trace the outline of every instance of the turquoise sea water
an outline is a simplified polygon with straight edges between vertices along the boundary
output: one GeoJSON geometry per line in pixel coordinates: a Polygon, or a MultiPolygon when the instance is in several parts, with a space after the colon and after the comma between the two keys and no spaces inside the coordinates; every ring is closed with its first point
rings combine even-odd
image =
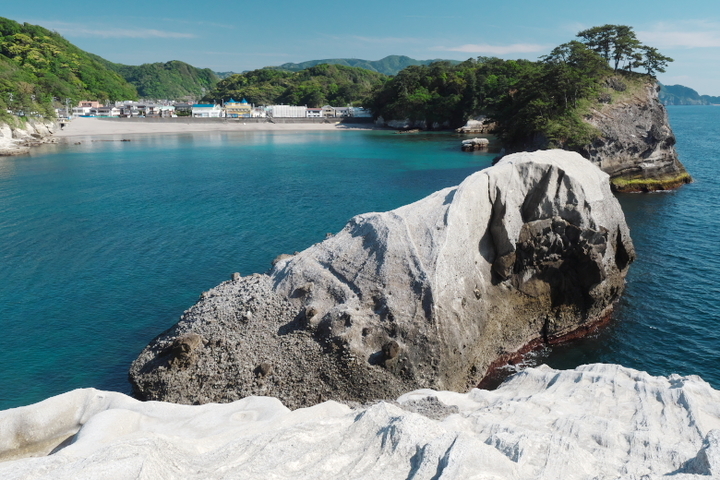
{"type": "Polygon", "coordinates": [[[235,270],[244,274],[267,271],[277,254],[298,251],[324,239],[326,233],[339,231],[350,217],[363,212],[387,210],[415,201],[438,189],[457,184],[469,174],[490,165],[493,155],[461,153],[458,137],[443,135],[396,135],[391,132],[335,131],[329,132],[166,135],[153,137],[137,136],[130,142],[92,142],[34,151],[32,156],[0,159],[0,409],[30,403],[81,386],[130,392],[126,372],[131,361],[153,337],[173,325],[202,292],[229,278],[235,270]]]}
{"type": "MultiPolygon", "coordinates": [[[[92,142],[34,150],[32,156],[0,159],[0,409],[29,403],[81,386],[129,392],[126,373],[130,363],[149,340],[171,325],[205,291],[238,271],[244,274],[266,271],[275,255],[301,250],[340,229],[354,214],[396,208],[444,187],[457,184],[469,174],[490,165],[493,154],[468,154],[459,151],[459,138],[445,134],[397,135],[387,132],[345,131],[337,132],[199,134],[132,137],[132,142],[92,142]]],[[[562,368],[595,361],[620,363],[656,374],[697,373],[720,389],[720,377],[713,365],[720,355],[717,332],[720,293],[713,280],[720,275],[720,263],[716,257],[720,189],[714,176],[720,142],[720,109],[709,107],[676,107],[670,111],[682,160],[698,181],[674,193],[621,196],[639,256],[628,279],[628,291],[611,326],[595,337],[541,353],[536,359],[562,368]]]]}

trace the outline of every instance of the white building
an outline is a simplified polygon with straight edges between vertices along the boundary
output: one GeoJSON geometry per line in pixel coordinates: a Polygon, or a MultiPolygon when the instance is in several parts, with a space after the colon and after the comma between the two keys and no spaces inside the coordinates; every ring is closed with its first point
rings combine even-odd
{"type": "Polygon", "coordinates": [[[102,106],[100,107],[90,109],[90,115],[105,117],[120,117],[120,108],[113,106],[102,106]]]}
{"type": "Polygon", "coordinates": [[[72,111],[72,115],[76,117],[79,116],[85,116],[90,115],[90,110],[91,112],[92,107],[86,106],[80,106],[78,107],[73,107],[71,111],[72,111]]]}
{"type": "Polygon", "coordinates": [[[279,105],[267,106],[268,115],[277,118],[285,117],[296,118],[302,118],[306,117],[307,107],[303,106],[279,105]]]}
{"type": "Polygon", "coordinates": [[[334,109],[335,113],[335,117],[347,117],[351,116],[351,107],[331,107],[334,109]]]}
{"type": "Polygon", "coordinates": [[[194,104],[192,107],[192,116],[202,118],[218,118],[223,116],[223,110],[220,105],[208,104],[194,104]]]}
{"type": "Polygon", "coordinates": [[[322,108],[307,108],[307,117],[310,118],[321,118],[322,116],[322,108]]]}
{"type": "Polygon", "coordinates": [[[175,116],[175,106],[173,105],[163,105],[157,107],[156,112],[159,116],[164,117],[170,117],[175,116]]]}

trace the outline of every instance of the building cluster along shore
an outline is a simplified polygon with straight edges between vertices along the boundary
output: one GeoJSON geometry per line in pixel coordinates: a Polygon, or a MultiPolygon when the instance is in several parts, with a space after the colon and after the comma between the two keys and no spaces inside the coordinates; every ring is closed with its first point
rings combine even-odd
{"type": "Polygon", "coordinates": [[[56,109],[58,118],[65,119],[76,117],[182,117],[205,118],[344,118],[353,117],[366,118],[371,117],[370,113],[362,107],[325,105],[319,108],[293,105],[270,105],[256,106],[248,102],[244,98],[239,101],[231,98],[218,104],[214,103],[191,103],[168,101],[147,102],[125,101],[102,104],[98,101],[80,101],[72,110],[68,107],[56,109]]]}

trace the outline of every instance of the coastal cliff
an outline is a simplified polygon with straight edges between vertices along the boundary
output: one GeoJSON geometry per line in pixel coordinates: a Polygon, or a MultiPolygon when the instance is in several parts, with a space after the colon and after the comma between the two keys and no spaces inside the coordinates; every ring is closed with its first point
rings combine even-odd
{"type": "Polygon", "coordinates": [[[465,393],[416,389],[394,400],[353,407],[331,401],[292,412],[273,397],[249,397],[229,404],[185,405],[138,401],[119,393],[88,389],[72,391],[30,406],[0,412],[0,478],[69,480],[98,478],[131,479],[183,478],[208,480],[233,478],[320,479],[396,478],[461,480],[472,479],[673,479],[696,480],[720,477],[720,393],[698,377],[657,377],[615,365],[595,364],[561,372],[544,366],[517,373],[495,391],[475,390],[465,393]]]}
{"type": "MultiPolygon", "coordinates": [[[[669,123],[667,113],[658,96],[659,85],[653,81],[642,85],[615,102],[600,104],[583,119],[599,131],[599,137],[590,144],[580,149],[581,154],[610,175],[613,188],[618,191],[625,192],[664,190],[673,189],[691,181],[691,177],[679,161],[675,147],[676,140],[669,123]]],[[[616,79],[613,85],[621,81],[616,79]]]]}
{"type": "Polygon", "coordinates": [[[46,143],[53,143],[58,140],[52,136],[56,129],[56,123],[52,121],[28,120],[24,122],[17,121],[17,125],[13,125],[6,123],[0,123],[0,156],[9,156],[20,155],[28,153],[31,147],[46,143]]]}
{"type": "Polygon", "coordinates": [[[274,396],[293,409],[329,399],[356,401],[393,398],[417,387],[465,391],[477,385],[495,364],[532,345],[551,343],[569,335],[586,332],[607,318],[624,287],[624,278],[635,253],[620,206],[610,191],[608,176],[576,153],[555,150],[508,155],[495,166],[470,176],[463,183],[396,210],[355,216],[340,233],[295,255],[279,258],[269,275],[238,276],[209,291],[171,329],[154,339],[135,361],[129,372],[135,395],[143,399],[189,403],[228,402],[252,395],[274,396]]]}

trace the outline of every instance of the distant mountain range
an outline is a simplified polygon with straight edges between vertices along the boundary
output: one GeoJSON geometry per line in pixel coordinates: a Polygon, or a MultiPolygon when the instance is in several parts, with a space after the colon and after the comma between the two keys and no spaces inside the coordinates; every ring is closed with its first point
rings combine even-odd
{"type": "MultiPolygon", "coordinates": [[[[426,60],[417,60],[406,56],[398,55],[391,55],[375,61],[351,58],[344,58],[313,60],[297,63],[287,63],[277,66],[265,67],[296,72],[322,64],[333,64],[345,66],[361,68],[386,75],[394,76],[400,71],[409,66],[418,65],[427,65],[441,61],[449,62],[450,64],[455,65],[462,62],[455,60],[436,59],[426,60]]],[[[213,72],[221,79],[225,79],[239,72],[213,72]]],[[[249,71],[245,71],[241,74],[249,73],[249,71]]]]}
{"type": "Polygon", "coordinates": [[[417,60],[406,56],[396,55],[391,55],[376,61],[348,58],[313,60],[300,63],[286,63],[276,67],[284,70],[295,71],[299,71],[321,64],[336,64],[346,66],[362,68],[382,74],[394,76],[400,71],[409,66],[416,65],[428,65],[440,61],[448,61],[453,65],[461,62],[454,60],[431,59],[433,60],[417,60]]]}
{"type": "Polygon", "coordinates": [[[720,104],[720,97],[716,96],[700,95],[698,92],[691,88],[680,85],[661,85],[661,90],[659,94],[660,101],[665,105],[703,105],[720,104]]]}

